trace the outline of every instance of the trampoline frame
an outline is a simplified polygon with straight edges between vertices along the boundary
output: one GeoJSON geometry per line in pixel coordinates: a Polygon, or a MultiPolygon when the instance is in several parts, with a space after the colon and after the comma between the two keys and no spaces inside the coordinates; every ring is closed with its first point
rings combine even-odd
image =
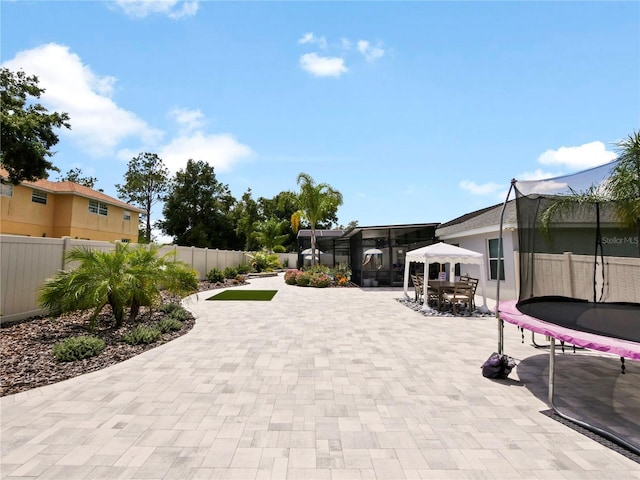
{"type": "MultiPolygon", "coordinates": [[[[550,338],[549,353],[548,400],[550,406],[555,414],[564,419],[578,425],[611,441],[640,456],[640,447],[633,445],[617,434],[575,418],[560,411],[555,402],[555,343],[557,334],[552,327],[542,333],[550,338]]],[[[504,346],[504,321],[500,313],[500,279],[498,277],[496,289],[496,304],[495,315],[498,321],[498,353],[503,354],[504,346]]],[[[507,204],[512,191],[515,187],[516,179],[512,179],[510,187],[501,210],[499,232],[498,251],[502,252],[503,238],[504,216],[507,204]]],[[[626,351],[616,351],[620,356],[622,363],[622,373],[624,373],[624,357],[640,360],[640,343],[631,342],[620,340],[631,347],[631,355],[626,351]]],[[[579,342],[573,344],[586,348],[612,353],[609,349],[599,348],[597,342],[584,345],[579,342]]],[[[526,328],[532,331],[532,339],[535,332],[526,322],[512,321],[521,328],[526,328]]],[[[501,256],[498,254],[497,265],[497,271],[501,272],[501,256]]],[[[541,322],[550,326],[554,324],[539,320],[541,322]]],[[[586,334],[595,337],[599,336],[595,334],[586,334]]],[[[587,332],[574,332],[582,334],[587,332]]]]}

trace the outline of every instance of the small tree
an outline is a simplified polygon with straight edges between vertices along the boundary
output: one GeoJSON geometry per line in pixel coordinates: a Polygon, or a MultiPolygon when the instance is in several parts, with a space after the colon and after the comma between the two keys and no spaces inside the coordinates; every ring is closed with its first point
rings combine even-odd
{"type": "Polygon", "coordinates": [[[298,231],[301,219],[305,219],[310,224],[311,236],[311,250],[312,266],[315,266],[316,260],[316,237],[315,233],[317,224],[328,218],[343,202],[342,194],[326,183],[316,184],[312,177],[305,173],[300,173],[297,178],[297,182],[300,187],[300,192],[298,196],[299,210],[292,215],[291,222],[294,232],[298,231]]]}
{"type": "Polygon", "coordinates": [[[170,192],[166,199],[163,210],[164,219],[159,224],[163,232],[174,237],[178,245],[228,249],[244,248],[244,244],[239,242],[232,213],[237,200],[231,194],[229,186],[218,181],[215,174],[214,167],[203,161],[196,161],[189,159],[184,169],[180,169],[175,175],[170,192]]]}
{"type": "Polygon", "coordinates": [[[95,327],[97,317],[106,305],[110,305],[116,322],[116,327],[120,327],[124,321],[126,309],[130,308],[130,319],[135,319],[141,306],[152,306],[160,300],[160,290],[164,289],[175,294],[184,295],[197,291],[197,277],[195,272],[185,264],[171,260],[172,252],[163,256],[158,256],[158,247],[154,246],[147,248],[140,246],[131,249],[128,244],[117,243],[114,251],[106,252],[82,248],[72,249],[66,256],[68,261],[80,263],[74,270],[62,271],[44,284],[39,293],[39,300],[42,306],[56,313],[64,313],[79,310],[92,310],[89,327],[92,331],[95,327]]]}
{"type": "Polygon", "coordinates": [[[640,131],[635,131],[625,139],[619,142],[615,143],[616,150],[619,161],[605,187],[607,194],[616,201],[618,215],[625,225],[631,227],[636,226],[640,231],[640,131]]]}
{"type": "Polygon", "coordinates": [[[143,216],[146,222],[145,233],[146,243],[151,242],[151,214],[153,205],[160,201],[164,200],[169,189],[168,171],[157,154],[151,153],[141,153],[129,161],[128,165],[128,169],[125,175],[125,185],[117,184],[118,197],[126,202],[142,208],[145,212],[143,216]]]}
{"type": "Polygon", "coordinates": [[[50,149],[59,142],[58,136],[54,132],[54,128],[70,128],[68,113],[49,113],[45,107],[29,98],[37,99],[46,91],[38,86],[38,78],[34,76],[27,76],[23,71],[13,72],[6,68],[0,68],[1,125],[0,154],[0,163],[8,172],[10,181],[17,185],[23,180],[32,181],[48,177],[47,170],[60,171],[47,159],[55,153],[50,149]]]}
{"type": "Polygon", "coordinates": [[[269,252],[273,252],[275,247],[283,244],[288,239],[288,235],[282,233],[288,225],[287,221],[280,222],[274,218],[270,218],[269,220],[262,222],[254,222],[254,231],[252,234],[254,238],[263,248],[269,252]]]}

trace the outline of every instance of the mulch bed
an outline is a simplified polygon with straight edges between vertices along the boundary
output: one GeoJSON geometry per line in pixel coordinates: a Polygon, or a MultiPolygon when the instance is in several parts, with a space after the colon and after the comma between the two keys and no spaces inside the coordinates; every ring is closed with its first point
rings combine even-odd
{"type": "MultiPolygon", "coordinates": [[[[152,326],[165,316],[162,312],[153,311],[150,316],[148,310],[142,309],[134,324],[126,322],[121,328],[116,329],[108,306],[99,316],[95,332],[88,332],[87,328],[90,315],[85,312],[76,312],[58,317],[34,317],[18,323],[2,324],[0,331],[0,396],[10,395],[71,378],[116,364],[185,334],[193,328],[195,320],[192,316],[183,322],[183,326],[181,330],[164,334],[157,342],[147,345],[129,345],[122,340],[122,336],[136,325],[152,326]],[[103,339],[106,345],[104,350],[95,357],[73,362],[58,362],[53,355],[53,346],[68,337],[91,334],[103,339]]],[[[204,281],[200,283],[199,292],[239,285],[230,283],[222,284],[214,284],[204,281]]],[[[178,302],[177,297],[165,296],[162,303],[178,302]]]]}

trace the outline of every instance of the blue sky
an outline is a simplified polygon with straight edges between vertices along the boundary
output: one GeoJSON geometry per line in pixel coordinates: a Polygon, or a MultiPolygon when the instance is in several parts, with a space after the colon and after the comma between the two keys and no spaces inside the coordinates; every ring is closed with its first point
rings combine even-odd
{"type": "Polygon", "coordinates": [[[511,178],[528,179],[570,173],[614,159],[612,144],[640,128],[640,2],[344,2],[72,1],[1,1],[1,58],[3,66],[37,75],[46,91],[41,102],[51,110],[69,112],[73,130],[61,132],[53,162],[64,172],[76,167],[99,179],[97,186],[115,197],[115,183],[121,183],[129,159],[143,151],[158,153],[172,172],[184,166],[189,158],[208,161],[238,199],[249,186],[255,197],[271,197],[283,190],[297,190],[296,176],[303,171],[343,192],[344,202],[338,213],[341,224],[357,219],[361,225],[442,222],[503,200],[511,178]]]}

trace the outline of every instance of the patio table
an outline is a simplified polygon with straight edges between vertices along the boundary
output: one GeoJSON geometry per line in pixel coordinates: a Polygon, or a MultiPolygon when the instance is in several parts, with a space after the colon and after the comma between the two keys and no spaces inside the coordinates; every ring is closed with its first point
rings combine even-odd
{"type": "Polygon", "coordinates": [[[454,287],[455,289],[456,282],[436,280],[428,280],[428,287],[435,289],[438,293],[438,301],[437,310],[441,310],[442,307],[443,293],[453,291],[454,287]]]}

